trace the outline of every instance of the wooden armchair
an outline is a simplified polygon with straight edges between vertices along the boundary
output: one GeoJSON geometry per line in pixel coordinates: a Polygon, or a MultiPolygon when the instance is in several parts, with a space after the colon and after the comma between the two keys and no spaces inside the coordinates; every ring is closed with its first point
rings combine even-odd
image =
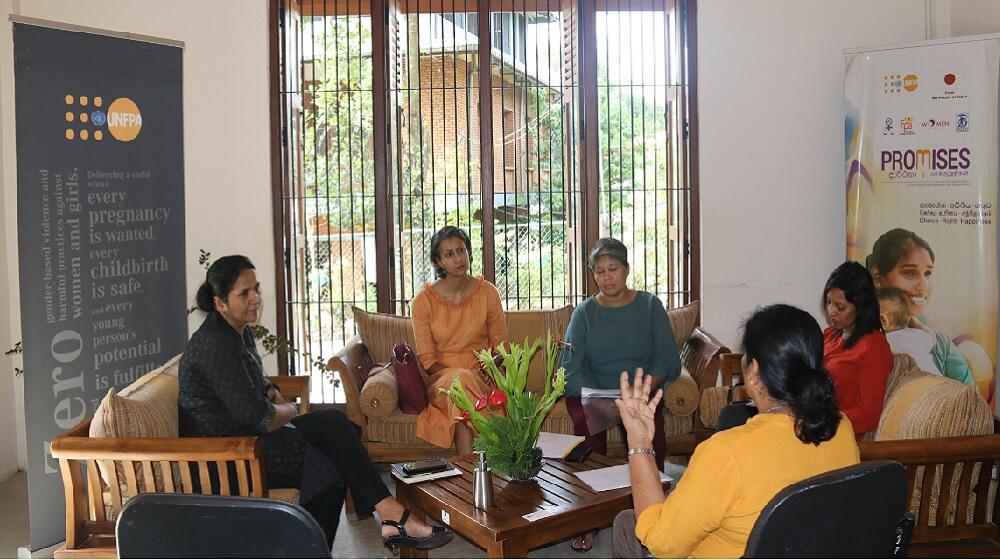
{"type": "MultiPolygon", "coordinates": [[[[196,488],[203,494],[211,494],[214,486],[217,494],[237,496],[277,497],[288,500],[297,498],[297,489],[269,491],[263,467],[261,451],[256,437],[176,438],[90,438],[89,434],[92,418],[88,418],[54,440],[51,445],[52,456],[58,459],[64,485],[66,509],[66,543],[53,555],[57,558],[116,558],[115,523],[122,508],[130,497],[143,493],[194,493],[196,488]],[[107,473],[116,473],[117,483],[105,484],[100,473],[102,465],[107,473]],[[235,473],[235,485],[230,484],[230,477],[217,473],[235,473]]],[[[298,400],[301,410],[307,410],[309,402],[309,377],[270,377],[289,401],[298,400]]]]}
{"type": "Polygon", "coordinates": [[[1000,465],[1000,435],[993,435],[886,441],[860,442],[861,460],[889,459],[903,463],[907,472],[907,492],[909,509],[917,518],[909,551],[910,557],[995,557],[1000,555],[1000,542],[996,525],[1000,509],[994,475],[1000,465]]]}

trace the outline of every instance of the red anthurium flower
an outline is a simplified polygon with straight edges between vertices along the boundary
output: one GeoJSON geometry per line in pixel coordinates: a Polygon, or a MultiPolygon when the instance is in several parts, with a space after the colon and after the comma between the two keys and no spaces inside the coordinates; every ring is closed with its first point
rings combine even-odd
{"type": "Polygon", "coordinates": [[[475,404],[475,410],[479,411],[483,410],[488,404],[492,404],[492,400],[489,395],[484,394],[478,398],[475,404]]]}
{"type": "Polygon", "coordinates": [[[556,345],[560,346],[572,351],[573,350],[573,346],[571,343],[564,341],[558,338],[555,342],[556,345]]]}
{"type": "Polygon", "coordinates": [[[497,389],[491,392],[488,398],[490,407],[502,406],[507,400],[507,396],[505,392],[501,390],[497,389]]]}

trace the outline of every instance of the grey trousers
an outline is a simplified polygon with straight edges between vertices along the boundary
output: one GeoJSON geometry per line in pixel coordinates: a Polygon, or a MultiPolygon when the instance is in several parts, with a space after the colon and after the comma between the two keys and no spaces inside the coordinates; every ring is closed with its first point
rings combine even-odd
{"type": "Polygon", "coordinates": [[[651,554],[642,544],[635,535],[636,523],[636,517],[633,509],[627,509],[619,513],[614,520],[613,527],[612,558],[633,558],[637,559],[654,558],[651,554]]]}

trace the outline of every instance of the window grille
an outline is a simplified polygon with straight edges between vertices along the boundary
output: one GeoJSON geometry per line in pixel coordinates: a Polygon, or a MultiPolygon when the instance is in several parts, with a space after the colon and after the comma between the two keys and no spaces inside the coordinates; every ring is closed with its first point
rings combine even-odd
{"type": "Polygon", "coordinates": [[[278,328],[300,352],[289,357],[290,371],[315,375],[312,398],[318,403],[344,400],[312,362],[331,355],[356,333],[351,307],[408,315],[410,300],[434,274],[427,253],[431,234],[446,224],[466,228],[473,242],[473,271],[496,283],[507,309],[552,308],[580,302],[593,288],[585,257],[598,236],[619,236],[630,249],[631,286],[656,293],[669,307],[686,304],[696,296],[692,255],[696,214],[690,157],[687,30],[693,25],[686,0],[304,0],[275,0],[272,56],[276,73],[275,132],[281,145],[276,190],[281,193],[278,220],[284,271],[278,293],[284,319],[278,328]]]}

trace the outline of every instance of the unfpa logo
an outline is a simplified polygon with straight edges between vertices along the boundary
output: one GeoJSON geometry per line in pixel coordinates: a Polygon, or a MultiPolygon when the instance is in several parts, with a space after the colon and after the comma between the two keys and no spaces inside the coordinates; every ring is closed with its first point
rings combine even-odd
{"type": "Polygon", "coordinates": [[[91,139],[98,141],[104,140],[105,131],[118,141],[127,142],[134,140],[140,132],[142,125],[142,114],[135,102],[128,98],[117,98],[104,110],[104,102],[102,97],[75,96],[67,94],[64,99],[68,109],[65,115],[67,126],[65,133],[66,140],[74,140],[87,141],[91,139]],[[79,122],[79,128],[75,128],[72,123],[79,122]]]}
{"type": "Polygon", "coordinates": [[[912,74],[908,74],[904,76],[897,74],[893,75],[884,75],[884,94],[890,94],[901,93],[902,91],[911,92],[915,91],[918,87],[919,79],[917,75],[912,74]]]}

